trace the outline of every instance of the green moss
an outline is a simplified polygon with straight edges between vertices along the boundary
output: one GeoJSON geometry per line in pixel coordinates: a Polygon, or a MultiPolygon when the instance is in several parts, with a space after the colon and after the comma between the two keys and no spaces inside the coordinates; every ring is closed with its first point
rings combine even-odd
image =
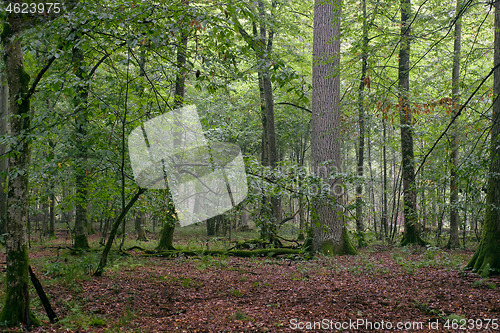
{"type": "Polygon", "coordinates": [[[5,283],[6,287],[6,291],[5,304],[0,315],[0,324],[7,326],[16,326],[20,324],[29,325],[38,325],[41,323],[30,310],[28,283],[29,285],[28,260],[28,252],[25,244],[19,251],[7,251],[7,271],[5,283]]]}
{"type": "Polygon", "coordinates": [[[79,249],[88,249],[90,248],[87,237],[84,233],[84,235],[75,235],[74,242],[74,248],[79,249]]]}
{"type": "Polygon", "coordinates": [[[20,66],[19,69],[19,74],[20,82],[23,92],[25,93],[27,92],[30,80],[31,79],[29,74],[25,71],[24,66],[20,66]]]}
{"type": "MultiPolygon", "coordinates": [[[[476,272],[483,277],[486,277],[491,275],[500,273],[500,242],[498,238],[498,224],[497,220],[499,216],[496,210],[491,207],[491,205],[487,205],[486,209],[485,220],[483,227],[482,239],[476,251],[466,267],[474,272],[476,272]]],[[[494,198],[488,197],[493,195],[493,191],[489,191],[487,195],[487,202],[493,202],[494,198]]]]}
{"type": "Polygon", "coordinates": [[[3,40],[12,36],[13,32],[10,25],[6,20],[3,25],[3,29],[1,34],[0,37],[3,40]]]}
{"type": "Polygon", "coordinates": [[[409,225],[411,226],[406,226],[406,230],[401,241],[401,246],[404,246],[416,244],[421,246],[425,246],[429,244],[426,241],[422,239],[415,225],[409,225]]]}
{"type": "Polygon", "coordinates": [[[351,241],[347,232],[346,228],[344,226],[342,233],[342,237],[343,239],[340,245],[335,245],[332,240],[327,240],[322,243],[320,252],[324,255],[330,256],[339,255],[353,255],[358,254],[358,252],[351,241]]]}

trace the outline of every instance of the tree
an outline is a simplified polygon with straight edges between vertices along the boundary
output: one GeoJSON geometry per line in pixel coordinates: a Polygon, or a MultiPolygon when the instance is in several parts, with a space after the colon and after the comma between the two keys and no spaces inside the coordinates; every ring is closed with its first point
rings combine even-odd
{"type": "MultiPolygon", "coordinates": [[[[362,49],[361,53],[362,69],[359,86],[358,99],[359,121],[359,141],[358,150],[357,173],[360,178],[363,178],[364,151],[365,131],[365,114],[364,103],[365,87],[369,79],[367,75],[368,41],[369,43],[368,34],[368,26],[366,8],[366,0],[362,0],[363,23],[362,28],[362,49]]],[[[366,246],[365,234],[363,218],[363,201],[362,197],[363,187],[362,183],[356,186],[356,223],[358,242],[358,246],[362,247],[366,246]]]]}
{"type": "MultiPolygon", "coordinates": [[[[274,170],[278,162],[278,157],[275,122],[274,93],[271,69],[274,38],[275,31],[271,22],[270,18],[273,18],[273,13],[267,14],[264,2],[259,0],[256,3],[258,8],[256,13],[252,13],[254,21],[252,23],[252,36],[245,30],[235,13],[235,8],[229,7],[233,21],[242,37],[255,54],[256,58],[256,62],[261,114],[262,128],[261,162],[263,166],[267,166],[274,170]]],[[[268,197],[264,196],[262,199],[262,214],[264,218],[262,222],[261,231],[261,237],[269,239],[272,244],[276,241],[275,237],[277,230],[277,225],[281,219],[281,200],[274,196],[268,197]]],[[[275,9],[276,5],[276,0],[271,0],[271,11],[275,9]]]]}
{"type": "Polygon", "coordinates": [[[320,0],[315,0],[313,44],[313,70],[312,81],[313,85],[312,102],[312,125],[311,164],[314,172],[326,182],[329,187],[313,198],[313,218],[312,222],[313,242],[313,250],[329,255],[357,253],[352,245],[344,225],[343,210],[341,204],[342,196],[335,193],[336,189],[341,188],[339,180],[333,181],[329,179],[331,173],[341,168],[341,141],[339,136],[340,128],[340,77],[338,72],[340,65],[340,32],[341,0],[326,1],[320,0]]]}
{"type": "Polygon", "coordinates": [[[494,72],[492,118],[490,155],[490,159],[486,200],[485,218],[483,226],[481,241],[474,255],[468,264],[466,268],[471,269],[483,276],[487,276],[500,273],[500,97],[500,2],[494,2],[495,13],[494,36],[494,72]]]}
{"type": "Polygon", "coordinates": [[[10,145],[9,164],[10,173],[8,181],[8,207],[6,223],[6,263],[7,268],[5,284],[6,292],[5,303],[0,314],[0,322],[6,322],[12,326],[21,323],[28,326],[39,321],[32,313],[30,307],[28,267],[29,268],[26,231],[28,214],[27,210],[28,204],[28,167],[30,159],[30,101],[31,91],[29,86],[30,76],[26,73],[23,62],[23,56],[20,35],[22,31],[23,19],[19,16],[9,15],[3,26],[1,37],[4,50],[4,55],[6,75],[9,88],[9,99],[10,111],[12,115],[10,119],[11,134],[16,140],[10,145]]]}
{"type": "Polygon", "coordinates": [[[76,46],[73,50],[73,62],[77,77],[79,81],[75,89],[75,96],[73,102],[76,110],[75,125],[76,134],[75,139],[76,152],[78,160],[75,167],[76,204],[76,210],[74,232],[74,247],[78,249],[89,249],[87,234],[88,214],[87,210],[88,200],[87,169],[86,165],[87,159],[87,129],[88,117],[87,113],[88,85],[84,76],[84,55],[81,49],[76,46]]]}
{"type": "Polygon", "coordinates": [[[399,68],[398,72],[399,82],[399,96],[401,144],[403,186],[404,198],[404,217],[405,229],[402,241],[402,245],[415,244],[426,244],[419,236],[416,200],[415,176],[414,167],[413,134],[412,112],[409,101],[409,92],[410,58],[411,4],[411,0],[401,0],[401,36],[399,56],[399,68]]]}
{"type": "MultiPolygon", "coordinates": [[[[450,137],[450,158],[451,162],[450,173],[450,236],[447,248],[455,248],[459,246],[459,238],[458,234],[459,220],[457,205],[458,201],[458,189],[457,185],[458,177],[457,171],[458,167],[458,147],[457,140],[458,138],[456,124],[454,124],[450,137]]],[[[452,108],[453,106],[452,119],[460,109],[460,93],[459,89],[460,79],[460,65],[461,43],[461,20],[462,15],[461,0],[457,0],[456,9],[456,18],[454,36],[454,51],[452,77],[452,108]]]]}
{"type": "MultiPolygon", "coordinates": [[[[0,234],[5,233],[5,226],[7,210],[7,190],[6,183],[8,168],[8,159],[3,155],[7,152],[6,145],[0,145],[0,234]]],[[[8,86],[3,75],[0,79],[0,137],[8,134],[8,130],[8,112],[9,108],[8,99],[8,86]]]]}
{"type": "MultiPolygon", "coordinates": [[[[185,85],[187,70],[186,66],[187,58],[189,32],[186,21],[180,22],[181,29],[176,49],[176,63],[177,71],[175,83],[174,108],[180,108],[184,105],[185,91],[185,85]]],[[[166,210],[165,221],[162,229],[159,243],[157,247],[158,251],[174,249],[173,242],[173,236],[178,219],[173,202],[172,194],[167,184],[167,189],[163,190],[162,196],[166,210]]],[[[184,10],[187,10],[188,2],[183,2],[184,10]]]]}

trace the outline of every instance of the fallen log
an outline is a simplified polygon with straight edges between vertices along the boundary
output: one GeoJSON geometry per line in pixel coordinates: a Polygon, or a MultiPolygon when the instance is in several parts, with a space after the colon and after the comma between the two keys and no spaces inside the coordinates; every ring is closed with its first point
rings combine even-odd
{"type": "Polygon", "coordinates": [[[200,256],[211,255],[213,256],[224,255],[242,257],[262,257],[264,256],[273,257],[281,255],[294,254],[300,254],[304,252],[300,249],[280,248],[265,248],[267,249],[245,250],[239,250],[235,249],[229,250],[173,250],[163,251],[155,253],[148,253],[143,255],[146,256],[169,257],[176,257],[180,255],[193,256],[200,256]]]}

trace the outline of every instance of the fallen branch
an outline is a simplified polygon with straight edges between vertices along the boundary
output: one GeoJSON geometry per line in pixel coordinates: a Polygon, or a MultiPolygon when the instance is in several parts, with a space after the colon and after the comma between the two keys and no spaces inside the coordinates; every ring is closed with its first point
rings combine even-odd
{"type": "Polygon", "coordinates": [[[45,309],[48,317],[51,323],[54,323],[58,321],[57,315],[55,313],[53,309],[47,296],[46,295],[42,286],[32,269],[30,265],[29,267],[29,274],[32,282],[35,288],[43,306],[45,309]]]}
{"type": "Polygon", "coordinates": [[[300,249],[280,248],[265,248],[267,249],[247,250],[201,250],[197,251],[193,250],[174,250],[164,251],[153,254],[145,254],[145,256],[170,257],[176,257],[180,255],[193,256],[201,256],[210,255],[214,256],[221,255],[226,255],[240,257],[249,257],[266,256],[273,257],[281,255],[292,254],[300,254],[304,252],[300,249]]]}

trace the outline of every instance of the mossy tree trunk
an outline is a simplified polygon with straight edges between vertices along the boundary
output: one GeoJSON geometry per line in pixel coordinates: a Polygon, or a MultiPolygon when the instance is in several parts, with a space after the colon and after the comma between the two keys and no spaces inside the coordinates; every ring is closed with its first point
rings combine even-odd
{"type": "MultiPolygon", "coordinates": [[[[7,184],[6,179],[6,174],[8,170],[8,159],[4,156],[3,156],[7,149],[6,145],[1,144],[0,147],[0,234],[5,233],[6,228],[5,228],[7,209],[7,193],[6,188],[7,184]]],[[[9,92],[7,83],[4,76],[0,77],[0,136],[5,136],[8,132],[8,112],[9,108],[8,103],[8,96],[9,92]]]]}
{"type": "Polygon", "coordinates": [[[422,245],[427,244],[421,238],[419,233],[416,202],[417,196],[416,197],[413,140],[413,119],[409,101],[409,85],[410,63],[410,42],[411,0],[401,0],[401,39],[399,55],[399,68],[398,72],[399,82],[399,95],[401,144],[402,166],[403,190],[404,196],[403,200],[404,210],[404,220],[405,228],[403,237],[401,245],[418,244],[422,245]]]}
{"type": "Polygon", "coordinates": [[[10,147],[13,152],[9,156],[9,168],[11,172],[7,197],[8,207],[6,222],[6,259],[5,302],[0,315],[0,321],[12,326],[23,324],[29,326],[37,321],[30,311],[30,300],[28,288],[29,278],[28,267],[29,267],[27,246],[28,192],[28,166],[30,159],[30,115],[29,86],[30,78],[24,69],[22,49],[20,38],[22,20],[21,16],[15,17],[9,15],[4,24],[1,37],[4,51],[5,68],[9,89],[10,111],[12,115],[10,121],[11,133],[15,140],[10,147]]]}
{"type": "Polygon", "coordinates": [[[76,209],[74,231],[74,247],[77,249],[89,249],[88,236],[88,213],[87,208],[88,200],[87,177],[86,173],[87,151],[87,107],[88,91],[84,76],[84,54],[77,46],[73,50],[73,64],[76,71],[76,75],[79,81],[75,88],[75,96],[73,101],[75,109],[75,127],[76,133],[75,146],[78,158],[75,168],[76,204],[76,209]]]}
{"type": "MultiPolygon", "coordinates": [[[[181,29],[177,45],[176,56],[176,62],[177,72],[175,85],[174,108],[180,108],[184,105],[185,85],[186,75],[188,71],[186,67],[187,59],[187,51],[189,32],[187,23],[184,21],[181,25],[181,29]]],[[[178,219],[175,210],[170,189],[166,189],[164,198],[167,208],[166,214],[168,214],[166,221],[163,225],[160,235],[160,241],[157,250],[168,250],[173,249],[173,236],[178,219]]],[[[188,0],[183,4],[187,7],[189,4],[188,0]]],[[[174,146],[176,144],[174,139],[174,146]]]]}
{"type": "Polygon", "coordinates": [[[340,62],[340,34],[341,0],[336,0],[326,3],[321,0],[315,0],[314,21],[313,61],[312,128],[311,161],[313,171],[327,183],[330,188],[324,189],[319,189],[320,194],[313,197],[312,230],[312,247],[314,251],[329,255],[356,253],[356,249],[352,246],[344,225],[344,213],[341,205],[343,189],[339,181],[328,180],[330,175],[333,171],[340,171],[341,161],[340,116],[340,78],[339,74],[340,62]]]}
{"type": "Polygon", "coordinates": [[[173,237],[175,229],[176,220],[173,219],[165,223],[161,231],[160,239],[159,243],[157,247],[157,251],[173,250],[175,249],[173,245],[173,237]]]}
{"type": "Polygon", "coordinates": [[[135,218],[135,228],[137,235],[137,240],[140,241],[148,241],[148,238],[147,238],[144,226],[144,214],[141,212],[137,212],[135,218]]]}
{"type": "Polygon", "coordinates": [[[491,142],[490,165],[486,201],[485,218],[483,226],[481,242],[473,257],[466,267],[484,276],[495,274],[500,274],[500,120],[500,84],[500,2],[495,2],[495,24],[494,63],[495,69],[494,73],[493,96],[494,96],[491,135],[491,142]]]}
{"type": "Polygon", "coordinates": [[[159,243],[156,249],[159,251],[171,250],[175,249],[173,245],[173,238],[175,227],[178,222],[178,217],[176,213],[171,194],[168,188],[163,191],[163,200],[165,209],[164,212],[165,216],[161,219],[164,221],[162,229],[160,233],[160,238],[159,243]]]}

